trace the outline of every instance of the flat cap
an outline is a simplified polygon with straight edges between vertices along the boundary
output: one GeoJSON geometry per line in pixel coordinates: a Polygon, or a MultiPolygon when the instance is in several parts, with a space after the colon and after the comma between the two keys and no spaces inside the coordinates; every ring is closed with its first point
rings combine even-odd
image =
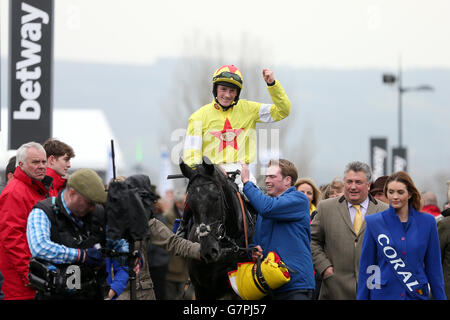
{"type": "Polygon", "coordinates": [[[69,178],[67,184],[74,189],[79,193],[89,200],[95,203],[106,203],[107,197],[107,193],[103,184],[102,180],[98,174],[94,171],[90,169],[77,169],[69,178]]]}

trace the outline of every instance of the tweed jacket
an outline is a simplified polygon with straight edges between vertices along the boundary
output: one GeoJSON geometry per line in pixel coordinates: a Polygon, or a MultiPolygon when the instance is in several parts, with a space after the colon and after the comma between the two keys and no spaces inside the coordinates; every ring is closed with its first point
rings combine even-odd
{"type": "MultiPolygon", "coordinates": [[[[166,275],[166,281],[181,282],[185,282],[188,277],[188,268],[187,259],[181,256],[171,255],[170,257],[167,274],[166,275]]],[[[178,210],[175,204],[174,204],[164,213],[165,223],[170,230],[172,230],[176,219],[180,218],[182,217],[178,214],[178,210]]]]}
{"type": "MultiPolygon", "coordinates": [[[[356,300],[356,295],[358,272],[362,243],[366,226],[365,220],[358,234],[355,234],[348,209],[347,200],[343,197],[327,199],[320,202],[317,208],[317,213],[311,224],[311,247],[315,271],[321,275],[328,267],[333,266],[335,274],[323,280],[321,285],[319,299],[344,300],[356,300]]],[[[388,205],[373,198],[369,195],[369,203],[366,215],[386,210],[388,205]]]]}
{"type": "MultiPolygon", "coordinates": [[[[169,254],[179,256],[186,258],[197,259],[201,259],[200,250],[200,244],[191,242],[176,235],[162,222],[155,218],[149,219],[149,240],[152,244],[160,246],[169,252],[169,254]]],[[[148,259],[144,259],[143,272],[138,273],[136,282],[137,288],[136,296],[138,300],[155,300],[154,287],[148,267],[148,259]]],[[[130,296],[128,284],[127,289],[119,296],[118,300],[128,300],[130,296]]],[[[145,241],[138,241],[136,248],[143,252],[147,252],[145,241]]]]}

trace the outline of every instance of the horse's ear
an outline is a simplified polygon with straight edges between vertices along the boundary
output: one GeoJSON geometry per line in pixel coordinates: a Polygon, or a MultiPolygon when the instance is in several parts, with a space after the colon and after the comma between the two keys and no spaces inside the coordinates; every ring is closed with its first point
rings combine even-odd
{"type": "Polygon", "coordinates": [[[185,164],[182,158],[180,156],[179,162],[179,166],[182,173],[185,177],[189,179],[193,176],[194,172],[194,171],[189,165],[185,164]]]}
{"type": "Polygon", "coordinates": [[[202,160],[203,164],[204,167],[207,173],[207,174],[212,175],[214,171],[214,165],[207,156],[203,156],[202,160]]]}

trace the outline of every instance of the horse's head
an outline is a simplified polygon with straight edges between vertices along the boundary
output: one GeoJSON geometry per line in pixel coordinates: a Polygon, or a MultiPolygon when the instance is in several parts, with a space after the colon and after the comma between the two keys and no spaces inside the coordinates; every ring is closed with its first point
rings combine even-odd
{"type": "Polygon", "coordinates": [[[192,211],[194,219],[194,225],[190,235],[190,240],[197,240],[201,245],[201,254],[207,262],[216,262],[219,258],[221,253],[219,243],[225,231],[226,200],[223,190],[223,185],[226,181],[226,177],[220,169],[210,162],[208,158],[204,157],[202,163],[193,168],[180,161],[180,168],[184,176],[189,179],[189,184],[187,190],[188,195],[186,200],[190,210],[192,211]]]}

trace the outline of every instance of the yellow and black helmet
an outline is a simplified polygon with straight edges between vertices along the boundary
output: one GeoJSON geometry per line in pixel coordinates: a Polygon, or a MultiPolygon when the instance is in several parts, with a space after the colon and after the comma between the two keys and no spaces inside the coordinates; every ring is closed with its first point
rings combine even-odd
{"type": "Polygon", "coordinates": [[[213,76],[213,84],[221,84],[225,85],[227,84],[231,84],[239,88],[240,89],[242,89],[243,79],[242,75],[239,69],[233,65],[224,65],[222,66],[216,70],[213,76]]]}
{"type": "Polygon", "coordinates": [[[230,107],[235,105],[238,102],[243,83],[243,79],[242,74],[238,68],[233,65],[223,65],[214,72],[213,79],[213,91],[214,97],[217,103],[219,103],[217,100],[217,85],[220,84],[225,86],[237,88],[238,92],[235,100],[230,107]]]}

